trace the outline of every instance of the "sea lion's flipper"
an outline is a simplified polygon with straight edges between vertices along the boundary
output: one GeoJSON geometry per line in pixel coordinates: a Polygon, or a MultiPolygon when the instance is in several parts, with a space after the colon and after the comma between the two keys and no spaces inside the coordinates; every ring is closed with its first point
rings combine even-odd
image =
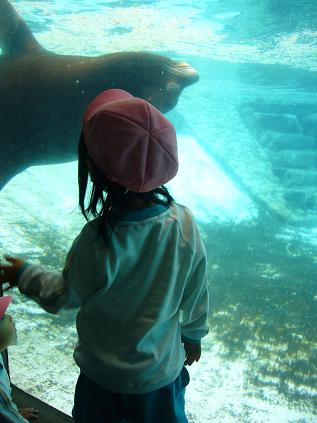
{"type": "Polygon", "coordinates": [[[31,31],[27,25],[8,0],[0,0],[0,46],[2,50],[2,54],[8,56],[15,56],[28,51],[29,53],[34,52],[35,54],[44,51],[43,47],[38,43],[31,31]]]}

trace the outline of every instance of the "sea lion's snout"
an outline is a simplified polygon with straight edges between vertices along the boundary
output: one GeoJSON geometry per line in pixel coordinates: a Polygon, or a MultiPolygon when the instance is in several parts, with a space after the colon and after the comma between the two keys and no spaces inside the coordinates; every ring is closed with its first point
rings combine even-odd
{"type": "Polygon", "coordinates": [[[171,59],[164,63],[161,73],[162,78],[161,81],[161,85],[158,90],[152,91],[149,101],[164,113],[174,108],[177,104],[183,89],[195,83],[199,80],[199,74],[193,67],[186,62],[179,62],[171,59]]]}
{"type": "Polygon", "coordinates": [[[199,75],[197,71],[190,65],[186,62],[175,62],[170,69],[170,77],[166,84],[165,89],[165,98],[164,104],[162,107],[163,111],[166,112],[170,110],[176,106],[178,102],[180,95],[184,88],[189,86],[195,83],[199,80],[199,75]]]}
{"type": "Polygon", "coordinates": [[[190,65],[186,62],[178,62],[176,66],[177,66],[178,71],[183,78],[186,83],[184,86],[188,86],[198,82],[199,78],[199,75],[197,71],[190,65]]]}

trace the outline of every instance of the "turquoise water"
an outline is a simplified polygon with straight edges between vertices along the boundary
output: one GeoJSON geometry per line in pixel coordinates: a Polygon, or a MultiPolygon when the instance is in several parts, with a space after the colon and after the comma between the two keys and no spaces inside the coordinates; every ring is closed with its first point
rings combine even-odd
{"type": "MultiPolygon", "coordinates": [[[[317,337],[315,326],[317,307],[317,200],[316,196],[317,174],[317,40],[317,5],[312,1],[235,0],[221,1],[20,1],[12,2],[25,20],[42,46],[56,53],[93,56],[112,52],[145,50],[188,62],[199,72],[200,81],[182,91],[178,105],[166,114],[178,129],[180,168],[178,176],[167,185],[177,201],[191,207],[199,224],[208,252],[211,297],[210,334],[203,341],[204,352],[200,362],[190,367],[191,382],[187,390],[187,413],[190,422],[200,423],[211,422],[317,422],[317,337]]],[[[0,193],[1,252],[20,255],[57,271],[63,264],[65,253],[84,222],[77,211],[76,162],[46,166],[33,166],[13,178],[0,193]]],[[[69,414],[78,370],[71,359],[76,337],[73,312],[65,311],[60,316],[50,316],[24,297],[15,294],[13,310],[19,336],[19,346],[10,349],[12,379],[15,384],[69,414]]]]}

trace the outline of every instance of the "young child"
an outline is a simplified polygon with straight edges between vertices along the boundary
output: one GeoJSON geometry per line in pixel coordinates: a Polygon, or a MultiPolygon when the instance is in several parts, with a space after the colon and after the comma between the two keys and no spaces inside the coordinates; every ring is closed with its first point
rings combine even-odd
{"type": "Polygon", "coordinates": [[[15,345],[17,340],[16,328],[12,316],[5,313],[13,297],[8,296],[4,297],[0,297],[0,423],[25,423],[37,419],[38,415],[38,411],[31,408],[22,409],[19,413],[16,405],[13,403],[11,395],[12,390],[11,389],[9,377],[4,365],[3,359],[1,353],[10,345],[15,345]]]}
{"type": "Polygon", "coordinates": [[[133,423],[187,423],[184,407],[184,393],[190,377],[185,366],[201,359],[201,339],[207,334],[208,298],[206,268],[206,252],[190,209],[174,202],[164,185],[176,175],[178,168],[177,146],[175,128],[159,111],[147,102],[119,89],[111,89],[101,93],[90,103],[84,115],[82,132],[79,143],[78,179],[79,183],[79,203],[85,219],[92,215],[95,219],[87,223],[70,248],[62,274],[49,272],[40,266],[32,265],[14,257],[5,257],[12,265],[1,266],[1,282],[9,282],[12,287],[17,285],[20,291],[36,301],[47,311],[56,312],[64,305],[80,308],[77,317],[78,342],[74,352],[74,358],[81,371],[76,387],[73,412],[74,422],[118,422],[124,418],[133,423]],[[84,206],[89,174],[92,182],[89,204],[84,206]]]}

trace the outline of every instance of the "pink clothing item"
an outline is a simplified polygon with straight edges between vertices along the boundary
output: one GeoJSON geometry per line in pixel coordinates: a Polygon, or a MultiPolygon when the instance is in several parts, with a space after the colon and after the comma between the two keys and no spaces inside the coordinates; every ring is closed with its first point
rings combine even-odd
{"type": "Polygon", "coordinates": [[[9,305],[12,300],[12,297],[10,296],[6,296],[4,297],[0,297],[0,319],[2,319],[5,314],[6,311],[9,305]]]}
{"type": "Polygon", "coordinates": [[[89,156],[93,162],[105,175],[108,180],[124,187],[133,192],[148,192],[168,182],[176,175],[178,168],[177,144],[175,128],[157,109],[145,100],[135,97],[123,90],[117,89],[110,89],[99,94],[88,106],[84,115],[83,124],[83,133],[89,156]]]}

